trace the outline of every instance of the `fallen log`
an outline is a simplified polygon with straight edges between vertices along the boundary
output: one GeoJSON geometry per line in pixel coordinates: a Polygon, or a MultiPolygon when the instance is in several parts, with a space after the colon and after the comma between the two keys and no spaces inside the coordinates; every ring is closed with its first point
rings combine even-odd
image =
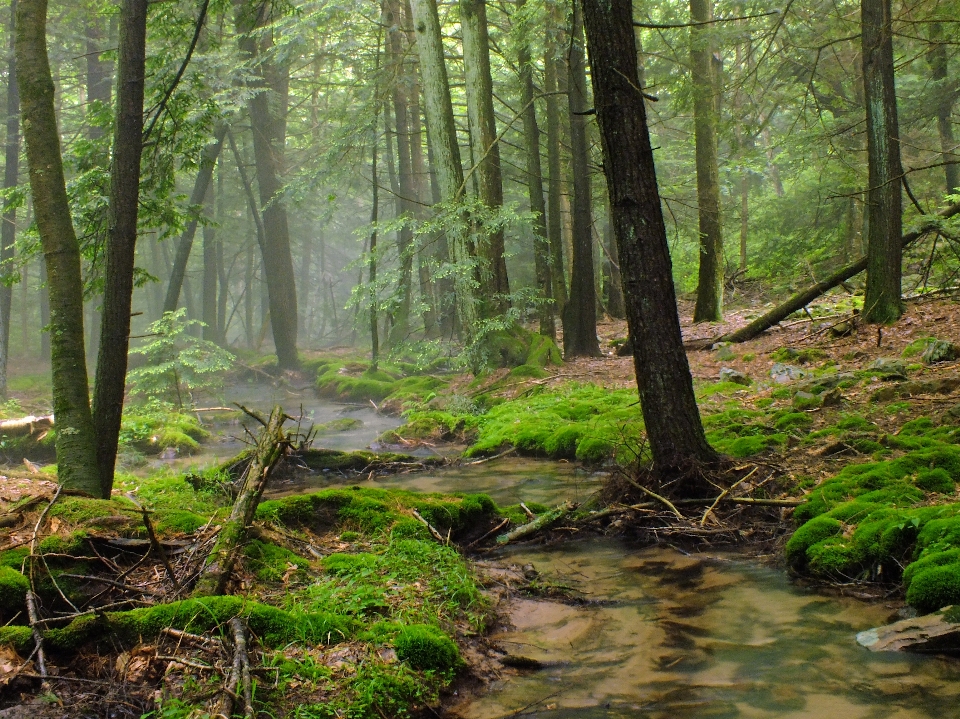
{"type": "MultiPolygon", "coordinates": [[[[690,349],[705,349],[718,342],[740,343],[752,339],[780,322],[790,315],[800,310],[831,289],[838,286],[867,269],[867,257],[862,257],[856,261],[841,268],[823,280],[797,293],[784,302],[742,328],[731,333],[698,343],[696,347],[691,346],[690,349]]],[[[926,220],[920,227],[901,236],[901,247],[905,248],[923,236],[936,230],[940,221],[960,214],[960,203],[948,206],[926,220]]]]}
{"type": "Polygon", "coordinates": [[[574,508],[568,501],[554,509],[546,512],[540,515],[534,520],[497,537],[496,542],[500,545],[504,545],[531,535],[549,526],[568,514],[574,508]]]}
{"type": "Polygon", "coordinates": [[[0,421],[0,434],[14,437],[31,435],[37,432],[48,432],[54,425],[54,415],[36,416],[31,415],[21,418],[4,420],[0,421]]]}
{"type": "Polygon", "coordinates": [[[284,420],[289,419],[278,405],[272,412],[260,433],[248,467],[244,475],[241,489],[235,502],[230,516],[225,522],[210,553],[207,557],[193,591],[193,597],[223,594],[247,534],[247,530],[250,525],[272,471],[290,444],[289,437],[283,429],[284,420]]]}

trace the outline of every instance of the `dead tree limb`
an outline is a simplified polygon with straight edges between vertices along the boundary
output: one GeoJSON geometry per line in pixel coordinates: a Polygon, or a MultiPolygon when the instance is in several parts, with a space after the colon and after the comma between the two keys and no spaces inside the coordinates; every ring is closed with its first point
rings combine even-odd
{"type": "MultiPolygon", "coordinates": [[[[780,322],[790,315],[800,310],[826,292],[866,270],[867,266],[867,257],[862,257],[855,262],[841,268],[826,278],[798,293],[741,329],[705,342],[702,347],[707,347],[717,342],[741,343],[752,339],[780,322]]],[[[960,213],[960,203],[950,205],[933,216],[929,217],[923,225],[901,237],[901,246],[905,248],[923,236],[937,229],[939,222],[954,216],[960,213]]]]}
{"type": "Polygon", "coordinates": [[[207,596],[223,594],[247,534],[247,529],[251,523],[255,512],[272,471],[283,455],[289,439],[283,429],[283,424],[287,417],[278,405],[271,413],[269,420],[261,431],[252,458],[243,478],[242,488],[235,502],[230,516],[225,522],[210,553],[206,559],[193,592],[193,596],[207,596]]]}
{"type": "Polygon", "coordinates": [[[235,650],[241,669],[241,680],[243,692],[244,708],[244,719],[253,719],[255,715],[252,702],[252,689],[251,672],[245,627],[239,618],[235,617],[229,621],[232,632],[235,646],[235,650]]]}
{"type": "Polygon", "coordinates": [[[496,541],[498,545],[504,545],[531,535],[549,526],[568,514],[573,507],[568,501],[554,509],[540,515],[533,521],[518,527],[504,534],[497,537],[496,541]]]}

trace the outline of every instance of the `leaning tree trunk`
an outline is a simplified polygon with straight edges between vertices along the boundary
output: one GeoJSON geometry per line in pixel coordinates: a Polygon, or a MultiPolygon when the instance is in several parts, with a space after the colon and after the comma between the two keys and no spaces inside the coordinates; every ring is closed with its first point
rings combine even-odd
{"type": "MultiPolygon", "coordinates": [[[[411,7],[419,59],[428,137],[442,202],[449,204],[459,202],[462,196],[464,179],[446,68],[444,61],[440,24],[435,0],[412,0],[411,7]]],[[[468,345],[474,340],[478,316],[476,304],[474,300],[476,280],[473,266],[474,262],[466,231],[464,218],[460,218],[447,233],[451,261],[454,265],[454,290],[456,297],[456,308],[462,338],[468,345]]]]}
{"type": "Polygon", "coordinates": [[[563,313],[563,341],[565,358],[601,355],[596,330],[597,313],[592,228],[591,194],[586,127],[588,110],[585,59],[583,49],[583,22],[580,2],[574,2],[572,39],[568,64],[569,73],[568,102],[570,117],[571,167],[573,186],[573,260],[570,285],[570,296],[563,313]]]}
{"type": "Polygon", "coordinates": [[[260,433],[238,495],[228,519],[224,522],[213,548],[205,561],[193,591],[193,596],[224,595],[234,567],[246,541],[247,529],[251,524],[258,505],[274,468],[290,442],[282,427],[287,417],[278,405],[273,410],[260,433]]]}
{"type": "Polygon", "coordinates": [[[58,428],[56,443],[59,482],[64,486],[100,496],[102,490],[97,465],[96,442],[89,401],[83,330],[83,298],[79,244],[72,224],[65,184],[54,101],[55,92],[46,49],[47,0],[20,0],[17,7],[16,49],[17,78],[21,94],[23,125],[34,210],[46,267],[50,309],[53,406],[58,428]]]}
{"type": "MultiPolygon", "coordinates": [[[[16,63],[14,50],[17,0],[11,0],[10,13],[10,53],[8,61],[8,73],[4,189],[9,191],[16,187],[19,181],[20,127],[19,122],[19,94],[16,76],[16,63]]],[[[7,398],[7,371],[9,352],[11,309],[13,287],[9,282],[3,280],[0,284],[0,399],[7,398]]],[[[6,279],[10,278],[9,263],[13,260],[16,234],[16,204],[11,200],[4,209],[0,231],[0,278],[6,279]]]]}
{"type": "MultiPolygon", "coordinates": [[[[694,314],[694,322],[722,320],[724,264],[720,217],[720,194],[717,152],[717,116],[718,80],[713,66],[714,48],[710,39],[713,31],[709,25],[693,26],[690,31],[691,51],[691,70],[693,91],[700,254],[697,296],[694,314]]],[[[691,21],[695,23],[710,23],[713,18],[711,0],[690,0],[691,21]]]]}
{"type": "Polygon", "coordinates": [[[237,0],[238,28],[241,32],[240,50],[250,58],[258,61],[255,70],[258,80],[254,87],[256,92],[247,103],[252,127],[254,152],[264,232],[264,244],[261,248],[266,276],[271,324],[279,367],[283,369],[299,369],[297,346],[298,319],[296,289],[286,210],[281,197],[281,175],[284,150],[286,122],[287,68],[276,68],[272,61],[262,58],[257,39],[253,34],[270,10],[270,2],[249,8],[237,0]]]}
{"type": "Polygon", "coordinates": [[[960,185],[960,160],[953,134],[952,112],[957,95],[956,81],[949,81],[948,68],[947,43],[944,41],[942,23],[935,23],[932,27],[930,37],[931,46],[927,57],[935,87],[935,95],[932,104],[935,109],[941,148],[941,160],[944,164],[947,194],[957,192],[960,185]]]}
{"type": "Polygon", "coordinates": [[[903,174],[901,163],[894,75],[891,5],[890,0],[861,0],[862,45],[868,164],[867,214],[868,218],[868,263],[863,315],[866,322],[887,323],[897,321],[904,311],[901,295],[902,253],[900,238],[902,233],[902,200],[901,185],[903,174]]]}
{"type": "Polygon", "coordinates": [[[108,233],[105,250],[104,291],[100,338],[93,403],[93,416],[97,439],[97,457],[103,498],[109,498],[112,490],[124,398],[130,330],[139,202],[140,168],[142,149],[148,0],[124,0],[121,8],[118,59],[118,88],[110,188],[108,233]]]}
{"type": "MultiPolygon", "coordinates": [[[[531,212],[535,215],[533,225],[533,250],[537,283],[541,296],[541,303],[538,307],[539,333],[555,339],[556,334],[550,261],[550,249],[547,231],[540,149],[540,132],[537,120],[534,93],[533,70],[528,37],[524,37],[520,43],[518,58],[521,87],[521,100],[523,116],[528,196],[531,212]]],[[[522,14],[526,0],[517,0],[517,12],[522,14]]]]}
{"type": "Polygon", "coordinates": [[[655,167],[637,69],[631,0],[583,0],[597,119],[600,128],[604,167],[623,274],[629,330],[634,340],[634,358],[641,407],[655,469],[662,476],[678,475],[683,479],[673,492],[680,495],[694,491],[691,470],[702,464],[715,462],[719,458],[706,440],[695,399],[687,358],[683,347],[666,232],[656,178],[655,167]]]}
{"type": "MultiPolygon", "coordinates": [[[[497,211],[503,206],[503,193],[499,145],[495,119],[486,12],[486,0],[460,0],[462,38],[468,119],[480,201],[490,210],[497,211]]],[[[481,231],[485,238],[478,248],[478,255],[484,259],[481,269],[481,291],[487,313],[502,314],[508,307],[509,284],[504,253],[504,232],[498,222],[496,229],[481,231]]]]}
{"type": "MultiPolygon", "coordinates": [[[[174,312],[178,307],[187,267],[198,224],[198,218],[192,218],[186,226],[179,240],[170,276],[166,295],[163,306],[163,312],[174,312]]],[[[215,166],[220,155],[228,128],[226,124],[216,127],[214,141],[205,146],[202,152],[198,171],[190,199],[190,207],[203,205],[209,189],[215,166]]]]}

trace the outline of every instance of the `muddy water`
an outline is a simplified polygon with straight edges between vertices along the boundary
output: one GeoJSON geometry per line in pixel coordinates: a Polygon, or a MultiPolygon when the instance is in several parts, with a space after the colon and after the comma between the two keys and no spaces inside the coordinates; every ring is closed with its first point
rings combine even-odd
{"type": "MultiPolygon", "coordinates": [[[[792,584],[782,571],[728,552],[691,556],[668,547],[640,548],[605,538],[572,542],[542,550],[519,549],[502,553],[502,560],[535,567],[548,578],[572,586],[597,603],[579,606],[520,599],[510,609],[512,628],[493,637],[508,653],[543,662],[544,669],[505,676],[489,693],[454,709],[462,719],[497,719],[508,716],[567,718],[633,717],[647,719],[922,719],[960,716],[960,661],[898,654],[871,654],[856,644],[855,633],[890,620],[893,608],[849,599],[823,596],[792,584]]],[[[429,491],[487,491],[500,503],[534,501],[551,504],[563,499],[583,499],[603,478],[569,465],[507,458],[490,463],[392,479],[377,484],[429,491]]]]}

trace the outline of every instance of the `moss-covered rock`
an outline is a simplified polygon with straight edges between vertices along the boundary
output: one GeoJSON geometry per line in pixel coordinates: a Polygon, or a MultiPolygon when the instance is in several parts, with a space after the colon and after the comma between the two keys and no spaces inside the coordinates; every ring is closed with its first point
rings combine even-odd
{"type": "Polygon", "coordinates": [[[428,625],[412,625],[401,628],[394,640],[394,646],[398,657],[417,669],[442,671],[455,669],[461,662],[459,651],[455,643],[448,637],[436,628],[428,625]]]}
{"type": "Polygon", "coordinates": [[[0,616],[5,621],[10,621],[16,614],[24,612],[26,594],[30,587],[29,580],[17,570],[7,566],[0,566],[0,616]]]}

